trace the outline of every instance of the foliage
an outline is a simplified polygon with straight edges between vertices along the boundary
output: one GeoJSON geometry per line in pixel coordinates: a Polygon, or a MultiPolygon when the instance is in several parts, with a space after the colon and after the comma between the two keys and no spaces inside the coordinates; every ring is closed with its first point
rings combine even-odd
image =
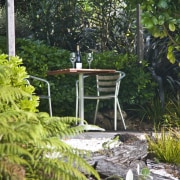
{"type": "MultiPolygon", "coordinates": [[[[147,2],[141,0],[131,1],[127,0],[123,1],[119,0],[98,1],[94,0],[82,1],[51,1],[47,0],[39,1],[36,0],[30,1],[25,0],[21,1],[15,1],[16,13],[16,18],[18,23],[16,23],[17,31],[25,37],[34,39],[43,40],[46,44],[55,46],[74,51],[77,42],[80,42],[82,52],[94,51],[92,52],[111,51],[108,56],[98,54],[108,62],[102,61],[97,58],[99,63],[93,62],[95,68],[100,67],[106,68],[111,66],[109,62],[114,61],[111,56],[115,51],[119,54],[125,54],[125,58],[131,53],[135,53],[136,43],[136,6],[140,2],[142,10],[142,22],[145,27],[144,36],[146,54],[145,58],[149,61],[147,66],[154,70],[158,77],[162,78],[164,87],[166,93],[172,94],[169,84],[174,86],[174,90],[173,95],[179,92],[179,20],[179,7],[177,3],[166,0],[155,1],[151,0],[147,2]],[[168,57],[174,64],[167,63],[167,55],[168,53],[168,57]],[[23,34],[25,28],[28,34],[23,34]],[[155,38],[151,38],[153,34],[155,38]],[[150,37],[150,41],[146,40],[150,37]]],[[[121,97],[123,104],[127,105],[132,104],[141,104],[146,103],[148,99],[154,95],[154,83],[151,79],[150,74],[143,64],[142,70],[134,68],[125,68],[126,78],[121,85],[126,88],[125,95],[121,97]],[[132,74],[134,78],[132,85],[130,79],[132,74]],[[127,91],[127,87],[133,91],[133,92],[127,91]],[[127,82],[129,86],[123,84],[127,82]],[[152,82],[152,86],[147,84],[152,82]],[[143,84],[137,85],[138,82],[143,84]]],[[[58,49],[50,51],[47,47],[42,48],[41,42],[36,41],[36,45],[41,44],[39,47],[42,55],[43,56],[39,56],[38,50],[34,48],[27,42],[29,50],[23,47],[18,53],[21,57],[25,56],[25,52],[30,53],[27,57],[29,62],[33,59],[34,66],[30,74],[37,74],[46,79],[46,70],[56,69],[58,67],[62,68],[72,66],[67,62],[68,56],[68,52],[64,57],[58,49]],[[33,72],[36,65],[41,72],[33,72]],[[47,57],[42,51],[50,52],[47,57]],[[59,59],[67,59],[62,61],[63,64],[61,64],[59,59]],[[54,61],[48,61],[47,66],[46,63],[50,58],[54,61]],[[54,60],[53,53],[57,55],[54,60]],[[43,59],[42,64],[38,59],[43,59]]],[[[69,84],[72,88],[76,78],[63,76],[61,77],[47,77],[51,81],[52,79],[52,90],[55,95],[53,102],[55,114],[60,114],[67,115],[73,112],[73,108],[75,89],[69,88],[69,84]],[[59,104],[65,105],[65,109],[59,108],[59,104]],[[61,92],[58,90],[61,86],[61,92]],[[67,106],[65,104],[69,102],[67,106]]],[[[41,101],[40,109],[44,111],[47,107],[46,102],[41,101]]],[[[3,26],[5,17],[0,22],[3,36],[5,29],[3,26]]],[[[39,87],[36,92],[40,92],[39,87]]],[[[2,6],[5,4],[2,1],[2,6]]],[[[39,83],[37,86],[41,86],[39,83]]],[[[2,12],[3,17],[4,12],[2,12]]]]}
{"type": "MultiPolygon", "coordinates": [[[[137,61],[137,59],[136,55],[130,54],[119,54],[115,53],[112,51],[106,51],[108,52],[98,53],[94,53],[95,60],[93,61],[92,66],[92,67],[97,68],[110,68],[123,71],[126,73],[126,77],[122,80],[119,99],[122,103],[122,105],[126,107],[130,107],[132,105],[143,105],[151,100],[155,95],[155,88],[157,87],[156,83],[152,80],[151,74],[147,68],[148,64],[144,61],[140,65],[137,61]]],[[[109,107],[113,104],[107,103],[102,104],[104,105],[100,104],[101,108],[108,107],[109,107]]],[[[94,87],[90,88],[87,89],[90,91],[88,92],[93,92],[94,87]]]]}
{"type": "Polygon", "coordinates": [[[167,103],[166,108],[166,112],[163,117],[163,125],[167,127],[179,127],[180,125],[180,101],[176,100],[171,100],[167,103]]]}
{"type": "Polygon", "coordinates": [[[13,109],[15,110],[20,108],[24,110],[33,112],[37,112],[37,106],[39,105],[37,96],[33,95],[34,91],[34,87],[29,85],[27,87],[25,79],[29,77],[26,71],[25,67],[22,66],[22,59],[16,56],[17,57],[9,57],[10,61],[8,60],[8,56],[5,54],[1,54],[0,57],[0,72],[3,73],[0,77],[1,88],[0,95],[0,99],[1,103],[0,108],[0,112],[7,111],[5,110],[13,109]]]}
{"type": "Polygon", "coordinates": [[[137,62],[137,58],[135,55],[131,54],[126,54],[124,55],[120,55],[119,54],[118,59],[116,62],[116,69],[119,70],[117,69],[124,71],[126,74],[124,81],[121,86],[121,92],[126,99],[126,101],[124,98],[124,102],[129,104],[131,105],[136,104],[143,105],[155,96],[155,89],[157,85],[156,84],[153,80],[151,74],[148,69],[148,65],[146,61],[142,61],[141,65],[137,62]]]}
{"type": "MultiPolygon", "coordinates": [[[[168,39],[167,38],[163,39],[158,39],[158,40],[149,36],[148,35],[147,39],[150,38],[150,40],[147,40],[146,44],[145,55],[145,59],[148,61],[149,65],[148,67],[151,72],[153,75],[154,79],[159,78],[157,79],[161,79],[162,82],[161,87],[162,85],[161,90],[163,90],[165,94],[168,94],[169,98],[173,98],[178,95],[180,87],[180,67],[178,63],[178,60],[177,62],[173,64],[168,61],[166,55],[168,43],[168,39]]],[[[180,53],[177,53],[176,51],[175,55],[177,60],[180,58],[180,53]]],[[[158,89],[159,89],[160,92],[160,86],[158,89]]]]}
{"type": "Polygon", "coordinates": [[[158,128],[162,126],[169,127],[179,127],[180,125],[180,107],[179,100],[175,98],[174,99],[166,98],[165,106],[166,107],[162,108],[162,105],[159,100],[157,96],[156,95],[153,99],[147,102],[143,105],[136,105],[130,109],[130,110],[135,113],[132,114],[135,114],[142,119],[140,120],[145,120],[150,122],[154,122],[154,127],[155,125],[157,129],[158,128]]]}
{"type": "Polygon", "coordinates": [[[178,131],[178,130],[171,129],[167,129],[163,128],[159,134],[157,131],[154,138],[151,138],[147,136],[149,151],[153,153],[157,159],[161,160],[160,161],[177,164],[180,164],[180,135],[178,131]]]}
{"type": "Polygon", "coordinates": [[[167,57],[171,63],[176,63],[174,62],[178,61],[175,57],[175,53],[180,51],[180,40],[179,36],[180,32],[180,26],[179,9],[180,1],[174,2],[176,1],[164,0],[157,1],[155,0],[151,0],[149,1],[142,1],[141,5],[143,10],[142,18],[142,22],[145,27],[154,37],[162,39],[163,38],[167,37],[168,39],[168,43],[167,48],[168,46],[167,53],[167,57]]]}
{"type": "MultiPolygon", "coordinates": [[[[28,18],[27,14],[23,14],[18,11],[15,11],[15,33],[16,37],[20,38],[27,37],[31,37],[32,33],[31,31],[30,22],[28,18]]],[[[6,36],[4,35],[8,34],[6,32],[7,30],[6,25],[7,27],[6,20],[7,22],[6,13],[6,8],[4,7],[5,8],[0,8],[0,35],[6,36]]]]}
{"type": "Polygon", "coordinates": [[[24,0],[20,2],[16,0],[15,4],[17,17],[17,25],[18,35],[22,31],[21,24],[24,23],[24,29],[25,29],[32,34],[24,34],[24,38],[30,37],[37,40],[43,40],[46,44],[59,47],[62,49],[67,49],[71,51],[74,51],[77,43],[80,42],[81,47],[83,52],[90,50],[94,50],[103,51],[115,49],[117,52],[126,53],[135,52],[134,46],[135,24],[135,10],[128,2],[128,6],[120,0],[113,0],[99,1],[95,0],[81,1],[76,0],[72,1],[40,0],[42,1],[34,0],[28,1],[24,0]],[[26,17],[26,21],[22,20],[26,17]]]}
{"type": "Polygon", "coordinates": [[[0,36],[0,52],[2,53],[6,53],[7,55],[7,47],[6,49],[7,45],[6,38],[4,36],[0,36]]]}
{"type": "Polygon", "coordinates": [[[68,136],[76,134],[82,132],[83,128],[79,127],[73,128],[71,125],[75,123],[76,119],[71,117],[66,117],[61,118],[55,117],[51,118],[47,115],[42,113],[35,114],[22,111],[8,111],[0,114],[1,122],[0,120],[1,126],[0,127],[1,137],[0,141],[1,161],[0,160],[1,177],[5,178],[16,176],[17,179],[24,179],[26,176],[26,179],[41,179],[46,180],[63,178],[64,179],[86,179],[85,174],[92,174],[99,178],[97,172],[84,160],[80,156],[85,153],[72,148],[60,140],[68,136]]]}
{"type": "Polygon", "coordinates": [[[138,179],[140,180],[144,180],[153,179],[152,175],[151,177],[150,174],[150,170],[148,168],[144,168],[142,169],[141,170],[141,171],[138,175],[138,179]]]}
{"type": "Polygon", "coordinates": [[[85,154],[88,155],[88,152],[78,150],[71,147],[62,141],[63,138],[81,133],[84,129],[83,126],[74,126],[77,120],[75,117],[54,117],[50,118],[48,114],[44,113],[36,113],[24,110],[23,111],[24,106],[18,102],[31,96],[34,91],[27,91],[24,80],[27,76],[25,69],[22,65],[22,61],[17,57],[11,57],[9,62],[7,59],[7,55],[2,54],[0,57],[1,61],[0,70],[0,78],[1,90],[0,99],[1,103],[0,122],[0,179],[15,179],[19,180],[30,179],[38,180],[63,179],[87,179],[86,175],[92,175],[98,179],[100,179],[98,173],[80,156],[85,154]]]}
{"type": "MultiPolygon", "coordinates": [[[[149,180],[154,178],[151,176],[150,175],[150,170],[148,168],[144,168],[140,170],[139,164],[137,164],[137,179],[140,180],[149,180]]],[[[130,169],[129,169],[126,175],[126,180],[133,180],[134,175],[133,174],[132,170],[130,169]]]]}
{"type": "Polygon", "coordinates": [[[5,33],[6,31],[6,15],[5,8],[0,8],[0,35],[4,35],[3,36],[7,34],[5,33]]]}
{"type": "MultiPolygon", "coordinates": [[[[52,98],[53,112],[54,115],[67,116],[75,114],[73,113],[69,113],[74,111],[74,107],[71,105],[75,100],[75,84],[76,76],[48,76],[47,73],[48,71],[53,70],[64,68],[71,67],[71,64],[69,58],[69,52],[66,50],[64,50],[53,47],[46,46],[42,41],[35,41],[18,39],[17,42],[17,54],[23,58],[23,63],[27,70],[28,74],[46,79],[50,82],[52,98]],[[63,108],[60,107],[63,103],[63,108]]],[[[46,94],[46,88],[41,84],[43,83],[35,82],[33,84],[36,88],[36,94],[46,94]]],[[[47,100],[41,100],[40,103],[40,108],[39,106],[40,111],[47,111],[48,107],[47,100]]]]}
{"type": "MultiPolygon", "coordinates": [[[[48,70],[52,70],[66,68],[72,66],[69,59],[69,51],[55,48],[44,45],[42,41],[33,41],[27,40],[17,39],[17,43],[16,48],[17,54],[23,59],[23,63],[27,68],[28,74],[40,77],[46,79],[50,82],[52,95],[53,114],[57,115],[64,116],[74,115],[75,112],[72,104],[75,104],[75,82],[78,77],[76,76],[63,75],[55,76],[47,76],[48,70]],[[63,104],[63,108],[59,107],[63,104]]],[[[137,63],[136,55],[130,54],[118,54],[112,51],[108,51],[101,53],[94,53],[94,60],[92,63],[92,68],[104,68],[106,69],[111,68],[124,71],[126,73],[126,77],[122,81],[120,93],[120,100],[122,103],[122,105],[143,104],[149,100],[154,96],[155,83],[153,81],[150,73],[147,68],[147,64],[144,60],[142,64],[137,63]]],[[[35,84],[37,94],[44,94],[47,90],[39,83],[35,84]]],[[[86,83],[87,93],[95,92],[96,87],[88,84],[93,84],[93,80],[86,83]]],[[[85,112],[92,114],[91,111],[95,112],[94,111],[94,102],[90,103],[85,106],[85,112]]],[[[39,109],[42,111],[47,111],[48,106],[46,101],[41,101],[39,109]]],[[[83,68],[88,67],[85,56],[85,53],[82,53],[83,68]]],[[[104,102],[106,104],[100,104],[101,108],[106,107],[110,108],[113,104],[104,102]]]]}
{"type": "Polygon", "coordinates": [[[162,108],[162,106],[157,96],[156,96],[151,100],[150,100],[144,104],[142,105],[137,104],[133,107],[128,110],[130,110],[135,113],[133,114],[137,116],[143,121],[143,120],[146,121],[152,122],[154,123],[154,127],[155,126],[161,125],[159,124],[164,122],[163,121],[164,112],[162,108]]]}

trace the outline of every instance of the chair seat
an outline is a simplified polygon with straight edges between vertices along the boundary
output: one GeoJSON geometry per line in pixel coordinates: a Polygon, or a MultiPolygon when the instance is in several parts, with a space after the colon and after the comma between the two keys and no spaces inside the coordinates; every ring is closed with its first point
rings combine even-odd
{"type": "Polygon", "coordinates": [[[84,99],[110,99],[115,98],[115,96],[113,93],[112,95],[108,95],[94,96],[84,96],[84,99]]]}

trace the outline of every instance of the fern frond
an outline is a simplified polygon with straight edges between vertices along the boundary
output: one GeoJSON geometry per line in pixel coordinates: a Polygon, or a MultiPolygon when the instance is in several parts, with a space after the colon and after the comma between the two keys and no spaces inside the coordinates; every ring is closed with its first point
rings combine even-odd
{"type": "Polygon", "coordinates": [[[30,141],[36,141],[36,139],[41,139],[41,138],[46,136],[47,133],[46,132],[34,113],[19,111],[7,111],[9,112],[0,113],[0,120],[1,118],[0,124],[1,124],[0,128],[0,132],[2,136],[1,138],[1,142],[19,142],[32,140],[30,141]]]}
{"type": "MultiPolygon", "coordinates": [[[[64,158],[65,162],[69,163],[70,164],[74,166],[72,167],[74,167],[83,173],[83,174],[92,175],[96,177],[98,179],[100,178],[98,173],[97,172],[92,166],[88,164],[86,160],[84,158],[80,158],[80,155],[75,153],[71,153],[67,152],[67,153],[62,155],[64,156],[60,159],[64,158]]],[[[84,151],[84,154],[81,154],[81,156],[84,155],[86,155],[86,157],[90,155],[87,151],[84,151]]],[[[78,151],[80,150],[76,151],[78,153],[81,151],[78,151]]]]}
{"type": "Polygon", "coordinates": [[[73,149],[68,145],[62,141],[58,138],[47,138],[40,141],[38,141],[34,144],[29,144],[28,148],[31,153],[35,157],[38,159],[44,157],[42,156],[47,157],[56,158],[62,155],[64,151],[65,152],[69,152],[73,153],[73,149]]]}
{"type": "Polygon", "coordinates": [[[34,159],[32,155],[31,155],[27,149],[23,148],[23,144],[19,144],[19,145],[15,143],[2,143],[4,144],[0,144],[0,155],[1,159],[6,157],[8,160],[10,157],[11,161],[11,162],[15,162],[19,164],[21,164],[23,161],[23,164],[29,165],[27,161],[21,158],[22,156],[26,156],[29,160],[33,161],[34,159]]]}
{"type": "Polygon", "coordinates": [[[11,101],[14,100],[21,99],[23,97],[31,97],[30,94],[24,91],[19,88],[15,87],[12,87],[7,85],[7,86],[0,87],[0,101],[1,101],[5,103],[13,102],[11,101]]]}
{"type": "MultiPolygon", "coordinates": [[[[98,174],[97,171],[82,158],[80,157],[86,155],[86,157],[90,155],[90,153],[84,150],[80,150],[76,149],[73,148],[61,141],[56,138],[54,138],[48,141],[51,141],[49,145],[48,142],[45,147],[37,149],[37,147],[33,149],[34,158],[35,157],[37,157],[37,160],[42,161],[46,160],[46,164],[49,160],[51,163],[51,167],[55,162],[55,166],[59,168],[56,173],[56,168],[53,168],[53,174],[57,174],[61,172],[61,173],[61,177],[63,173],[64,177],[67,174],[66,169],[67,168],[69,173],[71,173],[67,176],[72,178],[69,179],[80,179],[82,173],[84,178],[84,174],[88,175],[92,175],[96,177],[98,179],[100,179],[98,174]],[[61,170],[61,166],[63,166],[62,168],[63,172],[62,173],[61,170]],[[64,163],[65,163],[66,167],[63,167],[64,163]],[[54,145],[55,146],[50,146],[50,145],[54,145]]],[[[44,169],[44,170],[47,174],[49,172],[52,176],[52,169],[44,169]]],[[[40,168],[38,163],[36,168],[40,168]]]]}
{"type": "Polygon", "coordinates": [[[87,180],[86,176],[75,168],[66,162],[59,161],[58,159],[54,160],[55,159],[43,159],[40,164],[40,166],[36,167],[37,174],[39,175],[40,179],[47,180],[51,179],[62,180],[60,179],[67,180],[87,180]]]}
{"type": "Polygon", "coordinates": [[[76,135],[82,133],[84,130],[83,126],[75,126],[76,120],[76,118],[74,117],[55,117],[49,118],[51,117],[44,117],[46,118],[41,117],[40,120],[44,127],[48,131],[50,136],[54,136],[58,134],[60,138],[68,137],[76,135]]]}
{"type": "Polygon", "coordinates": [[[18,88],[9,86],[0,86],[0,101],[1,105],[3,104],[4,106],[1,106],[0,110],[1,112],[6,110],[9,109],[14,109],[18,110],[19,108],[16,103],[17,100],[20,100],[25,97],[27,98],[31,95],[26,92],[18,88]]]}

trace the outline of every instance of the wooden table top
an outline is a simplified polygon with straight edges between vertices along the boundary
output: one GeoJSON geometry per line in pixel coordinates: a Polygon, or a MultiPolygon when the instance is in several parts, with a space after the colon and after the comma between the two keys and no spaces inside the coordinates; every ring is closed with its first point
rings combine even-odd
{"type": "Polygon", "coordinates": [[[81,74],[79,73],[88,74],[93,74],[108,73],[114,73],[117,71],[114,69],[83,69],[69,68],[70,69],[66,69],[56,70],[50,71],[46,74],[50,75],[54,75],[65,74],[81,74]]]}

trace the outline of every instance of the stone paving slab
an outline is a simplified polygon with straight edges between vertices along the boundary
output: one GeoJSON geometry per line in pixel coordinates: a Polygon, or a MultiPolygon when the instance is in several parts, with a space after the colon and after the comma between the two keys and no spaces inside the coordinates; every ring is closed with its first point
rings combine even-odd
{"type": "Polygon", "coordinates": [[[97,131],[98,132],[94,131],[87,131],[89,132],[84,132],[84,133],[71,137],[74,139],[89,139],[94,138],[92,139],[97,138],[113,138],[115,135],[120,134],[130,134],[134,135],[143,140],[145,139],[145,135],[147,134],[151,134],[149,132],[145,133],[141,132],[125,131],[105,131],[101,132],[97,131]]]}

